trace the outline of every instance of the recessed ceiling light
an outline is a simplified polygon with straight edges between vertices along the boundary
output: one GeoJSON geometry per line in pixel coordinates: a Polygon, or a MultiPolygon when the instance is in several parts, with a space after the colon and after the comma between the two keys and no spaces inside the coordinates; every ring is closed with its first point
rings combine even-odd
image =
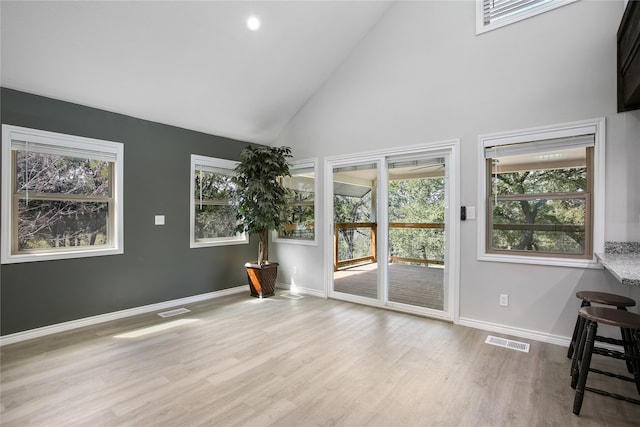
{"type": "Polygon", "coordinates": [[[247,19],[247,26],[249,30],[253,31],[257,31],[260,27],[261,23],[259,18],[255,16],[252,16],[247,19]]]}

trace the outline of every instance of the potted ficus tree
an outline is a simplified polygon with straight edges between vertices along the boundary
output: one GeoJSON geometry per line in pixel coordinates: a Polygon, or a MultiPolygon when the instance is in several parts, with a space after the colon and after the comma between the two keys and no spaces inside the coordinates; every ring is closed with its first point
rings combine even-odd
{"type": "Polygon", "coordinates": [[[241,151],[241,160],[234,170],[235,174],[232,180],[235,185],[233,197],[237,218],[240,222],[236,231],[259,235],[258,261],[245,264],[252,296],[261,297],[274,296],[278,263],[268,261],[268,248],[269,232],[273,230],[282,230],[286,223],[286,217],[284,213],[288,206],[288,201],[287,197],[289,190],[282,185],[281,178],[290,175],[288,160],[292,157],[290,147],[257,147],[249,146],[241,151]]]}

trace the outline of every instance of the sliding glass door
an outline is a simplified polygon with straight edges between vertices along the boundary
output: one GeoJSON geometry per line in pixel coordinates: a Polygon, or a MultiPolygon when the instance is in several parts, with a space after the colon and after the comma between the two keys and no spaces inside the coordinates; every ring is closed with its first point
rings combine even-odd
{"type": "Polygon", "coordinates": [[[327,165],[327,185],[331,190],[327,203],[327,216],[331,222],[329,227],[332,239],[329,291],[330,297],[377,306],[387,306],[396,309],[452,320],[454,302],[452,290],[456,277],[450,274],[453,249],[451,239],[457,236],[457,219],[451,208],[451,170],[453,147],[431,150],[408,151],[371,156],[363,155],[359,158],[329,159],[327,165]]]}

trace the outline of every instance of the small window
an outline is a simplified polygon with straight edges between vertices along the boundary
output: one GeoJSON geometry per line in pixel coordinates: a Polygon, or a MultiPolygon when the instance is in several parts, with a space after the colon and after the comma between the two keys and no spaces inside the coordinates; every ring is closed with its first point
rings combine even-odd
{"type": "Polygon", "coordinates": [[[190,221],[191,247],[201,247],[249,243],[246,234],[235,232],[238,222],[235,211],[231,204],[231,196],[234,186],[231,179],[234,174],[234,168],[237,162],[195,155],[191,155],[191,210],[190,221]]]}
{"type": "Polygon", "coordinates": [[[577,1],[578,0],[476,0],[476,33],[479,34],[511,24],[577,1]]]}
{"type": "Polygon", "coordinates": [[[595,167],[597,126],[580,126],[566,130],[536,132],[483,138],[484,178],[484,196],[486,229],[483,253],[489,260],[493,257],[512,260],[518,257],[529,260],[535,259],[593,260],[594,243],[602,240],[598,232],[598,238],[594,239],[595,228],[596,204],[602,204],[602,199],[595,196],[601,185],[595,184],[603,172],[595,167]]]}
{"type": "Polygon", "coordinates": [[[118,254],[123,253],[122,211],[123,145],[119,143],[92,139],[7,125],[3,125],[2,215],[2,263],[12,263],[118,254]]]}
{"type": "Polygon", "coordinates": [[[284,186],[290,190],[289,195],[289,209],[283,215],[287,215],[287,224],[283,230],[273,234],[274,241],[279,242],[286,242],[308,244],[316,244],[315,226],[316,210],[316,160],[310,161],[300,161],[292,163],[290,167],[291,176],[282,178],[284,186]]]}

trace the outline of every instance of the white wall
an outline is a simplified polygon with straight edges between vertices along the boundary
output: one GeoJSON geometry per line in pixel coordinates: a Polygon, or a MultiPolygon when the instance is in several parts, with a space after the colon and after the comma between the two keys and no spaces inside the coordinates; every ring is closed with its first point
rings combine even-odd
{"type": "MultiPolygon", "coordinates": [[[[616,114],[616,32],[623,10],[623,2],[580,1],[533,18],[479,36],[475,36],[475,4],[471,1],[396,2],[343,65],[299,113],[277,143],[292,146],[297,158],[318,157],[321,166],[326,156],[461,138],[461,204],[477,207],[477,136],[481,134],[603,117],[607,120],[606,240],[640,241],[640,116],[638,112],[616,114]]],[[[477,222],[467,221],[461,224],[460,317],[463,321],[482,322],[544,334],[569,336],[579,304],[574,295],[579,289],[601,289],[634,296],[640,301],[640,289],[631,290],[620,285],[606,271],[476,261],[477,222]],[[499,293],[510,294],[510,307],[498,307],[499,293]]],[[[298,286],[319,292],[324,290],[325,264],[322,246],[331,241],[321,237],[319,247],[304,247],[282,244],[274,245],[275,254],[282,267],[281,281],[290,283],[292,267],[297,266],[295,281],[298,286]]],[[[323,231],[323,216],[318,218],[317,229],[323,231]]]]}

